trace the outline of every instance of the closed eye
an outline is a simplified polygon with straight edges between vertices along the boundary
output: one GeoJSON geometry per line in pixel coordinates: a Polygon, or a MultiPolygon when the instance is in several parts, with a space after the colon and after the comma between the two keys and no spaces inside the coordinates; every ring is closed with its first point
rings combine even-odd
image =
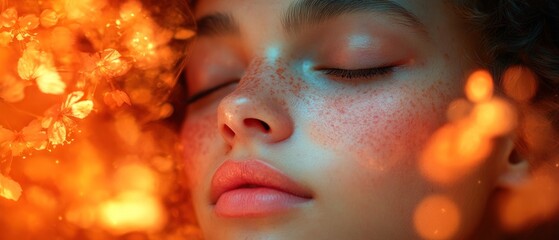
{"type": "Polygon", "coordinates": [[[374,77],[388,74],[394,71],[395,66],[388,66],[384,67],[372,68],[351,70],[334,68],[324,68],[318,70],[325,74],[333,77],[345,79],[366,79],[374,77]]]}
{"type": "Polygon", "coordinates": [[[231,85],[235,84],[239,82],[239,80],[231,80],[233,81],[228,81],[213,87],[206,89],[194,94],[186,99],[186,104],[191,104],[215,92],[219,90],[227,87],[231,85]]]}

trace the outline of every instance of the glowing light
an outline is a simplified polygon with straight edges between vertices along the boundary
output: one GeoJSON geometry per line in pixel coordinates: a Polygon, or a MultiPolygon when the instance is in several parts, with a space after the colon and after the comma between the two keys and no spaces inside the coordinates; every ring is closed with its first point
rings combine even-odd
{"type": "Polygon", "coordinates": [[[349,37],[349,41],[348,45],[350,48],[357,49],[365,49],[369,47],[372,41],[371,37],[368,35],[353,35],[349,37]]]}
{"type": "Polygon", "coordinates": [[[16,23],[18,17],[18,13],[16,9],[12,7],[13,8],[9,8],[2,12],[0,16],[0,23],[1,23],[3,27],[9,28],[13,27],[16,23]]]}
{"type": "Polygon", "coordinates": [[[20,81],[16,79],[12,74],[6,74],[1,76],[2,80],[0,83],[0,98],[7,102],[19,102],[25,98],[24,90],[27,85],[24,81],[20,81]]]}
{"type": "Polygon", "coordinates": [[[472,111],[472,115],[475,127],[479,129],[485,136],[490,137],[501,136],[509,133],[515,129],[517,125],[517,115],[515,110],[510,103],[500,99],[492,99],[492,100],[477,104],[472,111]]]}
{"type": "Polygon", "coordinates": [[[471,167],[476,166],[480,164],[482,160],[486,159],[490,155],[492,148],[492,144],[489,138],[484,137],[483,134],[473,127],[469,129],[465,129],[459,132],[457,136],[455,153],[459,160],[455,162],[459,162],[454,166],[461,167],[463,170],[467,170],[466,167],[471,167]]]}
{"type": "Polygon", "coordinates": [[[140,128],[136,120],[132,115],[124,114],[119,116],[119,117],[114,123],[115,130],[117,131],[118,135],[124,142],[130,146],[134,146],[140,138],[141,134],[140,128]]]}
{"type": "Polygon", "coordinates": [[[450,122],[454,122],[460,120],[461,120],[468,116],[473,108],[474,105],[470,102],[465,99],[460,99],[453,101],[450,105],[447,112],[447,118],[450,122]]]}
{"type": "Polygon", "coordinates": [[[276,62],[280,56],[281,54],[281,48],[278,46],[274,46],[270,47],[265,50],[266,54],[265,53],[266,59],[266,61],[270,64],[272,64],[276,62]]]}
{"type": "Polygon", "coordinates": [[[421,237],[425,239],[451,239],[458,230],[460,223],[461,214],[455,203],[447,197],[442,195],[434,195],[426,198],[419,204],[415,211],[413,219],[416,230],[421,237]]]}
{"type": "Polygon", "coordinates": [[[58,72],[53,68],[42,65],[37,68],[35,73],[37,85],[42,92],[48,94],[53,94],[58,95],[64,93],[66,88],[66,84],[62,80],[58,72]]]}
{"type": "Polygon", "coordinates": [[[22,31],[27,31],[35,29],[39,26],[40,22],[40,19],[36,16],[32,14],[29,14],[18,19],[18,24],[21,28],[22,31]]]}
{"type": "Polygon", "coordinates": [[[115,175],[114,188],[130,191],[138,191],[150,193],[155,192],[157,183],[157,178],[154,172],[148,167],[144,165],[140,164],[129,164],[119,168],[115,175]]]}
{"type": "Polygon", "coordinates": [[[8,199],[16,201],[20,198],[22,190],[20,185],[16,182],[11,179],[6,177],[1,174],[0,175],[0,196],[5,198],[8,199]]]}
{"type": "Polygon", "coordinates": [[[91,228],[95,223],[97,214],[96,209],[92,208],[94,207],[84,206],[81,206],[77,207],[70,207],[70,208],[66,213],[64,217],[67,221],[83,228],[91,228]]]}
{"type": "Polygon", "coordinates": [[[508,230],[513,232],[522,230],[534,223],[544,221],[552,217],[559,209],[559,187],[557,183],[559,179],[551,172],[547,172],[544,168],[534,173],[532,178],[509,195],[502,198],[500,202],[500,220],[503,227],[508,230]]]}
{"type": "Polygon", "coordinates": [[[102,13],[101,9],[107,4],[106,0],[84,0],[78,1],[68,0],[64,0],[64,8],[68,17],[66,18],[78,21],[83,23],[88,22],[95,18],[91,16],[98,16],[102,13]]]}
{"type": "Polygon", "coordinates": [[[528,146],[532,151],[539,152],[545,152],[550,145],[553,146],[552,144],[556,144],[557,139],[553,137],[554,128],[550,120],[540,113],[535,112],[531,112],[525,115],[523,121],[522,133],[528,146]]]}
{"type": "Polygon", "coordinates": [[[132,21],[133,20],[142,12],[142,8],[141,4],[137,1],[128,1],[121,6],[120,15],[121,19],[126,22],[132,21]]]}
{"type": "Polygon", "coordinates": [[[478,70],[471,74],[467,81],[465,88],[466,95],[470,101],[475,102],[479,102],[491,99],[493,95],[493,81],[492,77],[490,73],[484,70],[478,70]]]}
{"type": "Polygon", "coordinates": [[[474,170],[490,156],[493,150],[493,142],[496,137],[504,136],[514,131],[518,124],[518,116],[515,108],[508,102],[497,97],[493,97],[493,81],[491,75],[486,71],[480,70],[471,74],[465,87],[467,99],[459,99],[452,102],[447,111],[447,117],[450,122],[435,132],[425,147],[420,164],[422,173],[431,180],[440,183],[446,184],[454,182],[474,170]]]}
{"type": "Polygon", "coordinates": [[[31,203],[40,208],[42,210],[51,212],[57,209],[58,203],[57,199],[54,197],[53,193],[43,188],[35,186],[34,186],[26,190],[26,197],[30,203],[31,203]]]}
{"type": "Polygon", "coordinates": [[[40,16],[40,20],[41,26],[48,28],[51,27],[55,26],[58,22],[58,15],[54,10],[48,9],[44,9],[40,16]]]}
{"type": "Polygon", "coordinates": [[[134,231],[155,231],[160,229],[163,225],[164,221],[164,217],[162,213],[162,208],[157,199],[150,195],[139,192],[130,191],[120,194],[116,199],[108,201],[100,206],[100,215],[101,224],[117,233],[122,233],[134,231]]]}
{"type": "Polygon", "coordinates": [[[445,184],[454,182],[469,173],[483,162],[490,155],[492,148],[492,142],[475,129],[465,124],[459,125],[447,125],[436,131],[428,142],[426,146],[420,161],[420,168],[423,174],[429,179],[436,182],[445,184]]]}
{"type": "Polygon", "coordinates": [[[505,92],[508,96],[520,102],[525,102],[530,100],[535,94],[537,90],[537,80],[532,71],[524,67],[519,66],[515,66],[507,69],[504,75],[502,85],[505,92]]]}
{"type": "Polygon", "coordinates": [[[13,37],[11,33],[9,32],[0,32],[0,46],[7,46],[8,44],[12,42],[13,37]]]}
{"type": "Polygon", "coordinates": [[[195,31],[188,29],[183,28],[179,28],[176,32],[174,36],[175,39],[182,40],[186,40],[191,38],[195,36],[195,31]]]}
{"type": "Polygon", "coordinates": [[[51,37],[49,43],[54,52],[58,52],[65,53],[73,51],[73,47],[72,46],[76,36],[74,34],[69,28],[60,26],[59,26],[52,28],[52,32],[51,37]]]}

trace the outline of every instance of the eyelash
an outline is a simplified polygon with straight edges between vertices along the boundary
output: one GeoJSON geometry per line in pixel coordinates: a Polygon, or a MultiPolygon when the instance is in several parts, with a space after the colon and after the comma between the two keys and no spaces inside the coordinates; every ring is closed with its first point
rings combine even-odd
{"type": "Polygon", "coordinates": [[[186,104],[191,104],[215,92],[221,89],[229,86],[233,84],[235,84],[239,82],[238,80],[233,80],[235,81],[229,81],[210,88],[197,93],[190,97],[186,99],[186,104]]]}
{"type": "MultiPolygon", "coordinates": [[[[386,66],[388,67],[383,67],[363,69],[351,70],[332,68],[321,69],[320,71],[324,72],[325,74],[346,79],[357,79],[368,78],[385,75],[393,72],[394,68],[393,66],[386,66]]],[[[205,97],[219,90],[232,84],[238,83],[238,81],[230,81],[202,91],[192,96],[187,99],[186,103],[189,104],[193,103],[200,99],[205,97]]]]}
{"type": "Polygon", "coordinates": [[[383,67],[363,69],[351,70],[332,68],[320,69],[324,74],[336,77],[347,79],[361,79],[368,78],[385,75],[390,73],[394,71],[394,66],[386,66],[388,67],[383,67]]]}

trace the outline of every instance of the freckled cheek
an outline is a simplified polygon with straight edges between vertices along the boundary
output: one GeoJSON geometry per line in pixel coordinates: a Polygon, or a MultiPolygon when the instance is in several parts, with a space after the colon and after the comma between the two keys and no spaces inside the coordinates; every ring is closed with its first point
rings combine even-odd
{"type": "Polygon", "coordinates": [[[183,126],[181,138],[183,149],[183,154],[187,176],[193,185],[204,175],[205,169],[207,169],[210,163],[214,162],[213,157],[215,151],[212,151],[212,147],[216,147],[216,143],[220,136],[217,130],[217,116],[214,114],[209,115],[192,117],[186,120],[183,126]]]}
{"type": "Polygon", "coordinates": [[[369,94],[360,98],[333,98],[326,100],[321,108],[326,110],[318,113],[321,117],[317,118],[320,123],[311,125],[311,136],[318,144],[341,151],[351,149],[351,153],[369,167],[373,166],[384,171],[393,164],[400,163],[404,160],[413,160],[421,149],[421,147],[433,131],[444,122],[444,114],[446,107],[446,101],[435,101],[429,95],[422,99],[420,93],[410,90],[410,92],[390,94],[369,94]]]}

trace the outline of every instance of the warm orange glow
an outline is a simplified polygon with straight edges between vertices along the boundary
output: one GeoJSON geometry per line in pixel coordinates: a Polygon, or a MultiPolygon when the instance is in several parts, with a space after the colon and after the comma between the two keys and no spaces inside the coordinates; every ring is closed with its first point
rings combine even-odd
{"type": "Polygon", "coordinates": [[[8,199],[16,201],[20,198],[22,190],[20,185],[16,182],[0,174],[0,196],[5,198],[8,199]]]}
{"type": "Polygon", "coordinates": [[[37,85],[42,92],[49,94],[63,94],[66,88],[66,84],[62,81],[61,77],[55,68],[49,67],[42,65],[37,68],[35,72],[36,79],[37,85]]]}
{"type": "Polygon", "coordinates": [[[122,5],[120,12],[120,16],[123,21],[128,22],[133,20],[140,16],[142,11],[142,7],[140,3],[136,1],[128,1],[122,5]]]}
{"type": "Polygon", "coordinates": [[[121,166],[115,174],[113,183],[113,187],[122,191],[135,191],[149,193],[156,193],[158,184],[156,175],[150,167],[139,164],[127,164],[129,165],[121,166]]]}
{"type": "Polygon", "coordinates": [[[67,15],[67,18],[81,22],[88,22],[99,18],[93,16],[98,16],[102,13],[101,9],[107,4],[107,0],[83,0],[79,1],[67,0],[57,0],[56,2],[61,3],[67,15]]]}
{"type": "Polygon", "coordinates": [[[452,102],[447,111],[447,117],[450,122],[436,131],[427,143],[421,158],[420,167],[423,174],[432,181],[444,184],[455,182],[473,171],[492,155],[495,139],[512,133],[518,127],[518,115],[512,104],[498,97],[493,97],[493,85],[491,75],[486,71],[480,70],[475,72],[470,76],[466,85],[466,94],[469,100],[459,99],[452,102]]]}
{"type": "Polygon", "coordinates": [[[36,16],[32,14],[28,14],[28,15],[23,16],[18,19],[18,24],[20,27],[22,31],[27,31],[35,29],[39,26],[40,22],[40,19],[36,16]]]}
{"type": "Polygon", "coordinates": [[[53,193],[43,188],[36,186],[35,186],[26,190],[26,197],[30,203],[34,205],[39,209],[43,211],[50,212],[54,212],[59,203],[58,200],[53,193]]]}
{"type": "Polygon", "coordinates": [[[510,194],[502,198],[500,204],[500,221],[504,228],[512,232],[517,232],[529,227],[533,224],[545,221],[550,218],[559,213],[559,186],[557,182],[559,181],[556,171],[550,171],[546,169],[535,172],[533,177],[518,189],[510,194]]]}
{"type": "Polygon", "coordinates": [[[50,9],[46,9],[41,13],[40,18],[40,22],[42,26],[47,28],[55,26],[58,22],[59,18],[57,13],[54,10],[50,9]]]}
{"type": "Polygon", "coordinates": [[[537,80],[532,71],[524,67],[518,66],[514,66],[516,67],[511,67],[505,72],[502,85],[506,94],[510,97],[520,102],[525,102],[530,100],[535,94],[537,90],[537,80]]]}
{"type": "Polygon", "coordinates": [[[501,99],[496,98],[486,102],[480,103],[473,108],[472,115],[472,120],[481,133],[487,137],[493,137],[502,136],[511,133],[517,126],[517,116],[516,111],[511,104],[501,99]]]}
{"type": "Polygon", "coordinates": [[[479,102],[483,101],[488,100],[493,96],[493,90],[494,86],[493,83],[493,79],[490,73],[485,70],[478,70],[471,74],[467,81],[466,86],[466,95],[470,101],[475,102],[479,102]]]}
{"type": "Polygon", "coordinates": [[[149,2],[150,6],[144,6],[145,1],[67,0],[31,1],[2,1],[0,12],[0,196],[2,239],[48,239],[52,238],[69,239],[117,239],[122,234],[145,235],[152,239],[188,239],[188,234],[181,228],[194,226],[194,221],[186,219],[177,205],[184,197],[176,192],[177,168],[171,150],[175,141],[173,132],[155,121],[167,116],[174,111],[167,98],[175,84],[179,62],[186,54],[189,39],[194,35],[192,18],[187,9],[171,9],[177,13],[177,18],[160,18],[154,11],[169,12],[167,3],[149,2]],[[168,220],[174,223],[172,227],[165,225],[168,220]],[[173,204],[168,203],[172,194],[173,204]]]}
{"type": "Polygon", "coordinates": [[[449,106],[447,112],[447,118],[450,122],[454,122],[465,118],[469,115],[474,105],[472,103],[465,99],[460,99],[453,101],[449,106]]]}
{"type": "Polygon", "coordinates": [[[164,220],[162,214],[162,207],[154,196],[140,192],[129,191],[121,193],[117,197],[102,204],[99,209],[100,215],[100,220],[102,225],[116,233],[122,233],[134,231],[157,231],[163,226],[164,220]]]}
{"type": "Polygon", "coordinates": [[[120,107],[125,103],[130,106],[131,105],[131,101],[129,97],[125,92],[119,90],[115,90],[110,92],[106,92],[104,96],[104,103],[108,105],[108,106],[112,108],[116,108],[120,107]]]}
{"type": "Polygon", "coordinates": [[[529,112],[524,118],[522,130],[522,134],[530,150],[536,152],[546,152],[550,147],[557,146],[557,139],[554,135],[554,129],[549,119],[546,118],[542,113],[534,112],[529,112]]]}
{"type": "Polygon", "coordinates": [[[451,183],[458,180],[469,173],[478,166],[490,155],[492,148],[492,142],[475,129],[463,123],[459,125],[448,125],[435,132],[428,143],[424,151],[420,164],[421,169],[424,175],[433,181],[445,184],[451,183]]]}
{"type": "Polygon", "coordinates": [[[455,203],[447,197],[443,195],[433,195],[424,199],[418,206],[415,211],[413,219],[416,230],[423,239],[452,239],[453,235],[456,234],[459,228],[461,220],[461,214],[455,203]]]}
{"type": "Polygon", "coordinates": [[[129,146],[133,146],[137,143],[140,138],[141,134],[140,127],[135,119],[132,115],[128,114],[120,114],[113,124],[114,128],[119,136],[123,141],[125,143],[129,146]]]}

